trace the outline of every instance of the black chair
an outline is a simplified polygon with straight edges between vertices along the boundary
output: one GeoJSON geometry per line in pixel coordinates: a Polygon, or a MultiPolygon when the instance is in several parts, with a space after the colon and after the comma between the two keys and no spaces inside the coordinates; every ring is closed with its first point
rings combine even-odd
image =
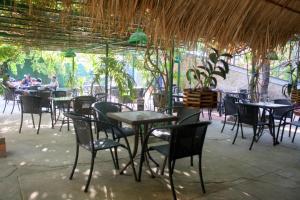
{"type": "Polygon", "coordinates": [[[253,128],[253,135],[251,144],[249,148],[249,150],[251,150],[254,142],[255,140],[257,142],[263,132],[264,126],[268,126],[270,133],[272,133],[272,128],[270,122],[267,122],[265,116],[266,109],[264,110],[262,115],[260,115],[260,111],[259,107],[253,105],[241,103],[238,103],[238,125],[234,139],[232,143],[233,144],[234,144],[238,134],[239,128],[240,126],[241,128],[242,138],[244,138],[243,133],[243,128],[242,124],[247,124],[252,126],[253,128]]]}
{"type": "MultiPolygon", "coordinates": [[[[54,103],[53,108],[54,110],[53,111],[55,119],[55,124],[58,121],[61,114],[61,112],[65,112],[69,105],[67,103],[61,102],[52,102],[54,103]],[[56,118],[56,110],[58,110],[58,115],[56,118]]],[[[67,91],[52,91],[52,97],[56,98],[57,97],[66,97],[67,95],[67,91]]]]}
{"type": "Polygon", "coordinates": [[[172,125],[165,128],[172,130],[171,131],[170,142],[167,144],[152,146],[147,149],[147,145],[149,136],[155,129],[151,129],[149,133],[146,137],[144,142],[143,147],[139,172],[140,172],[139,177],[141,176],[141,170],[143,163],[145,159],[145,152],[148,151],[155,150],[168,158],[168,166],[170,183],[173,195],[173,199],[176,199],[176,195],[172,175],[173,175],[175,163],[177,159],[194,156],[195,155],[199,155],[199,174],[203,193],[205,193],[205,188],[203,179],[202,166],[202,150],[203,146],[208,125],[211,123],[206,121],[204,122],[200,122],[188,124],[172,125]]]}
{"type": "Polygon", "coordinates": [[[7,87],[3,85],[2,87],[4,91],[4,100],[5,100],[3,112],[4,114],[7,104],[11,101],[13,102],[13,106],[11,111],[11,115],[13,113],[16,102],[19,109],[19,100],[18,96],[15,92],[15,89],[7,87]]]}
{"type": "Polygon", "coordinates": [[[289,135],[290,137],[291,130],[291,126],[295,126],[296,127],[293,135],[292,142],[294,142],[297,130],[300,125],[300,118],[297,120],[295,120],[294,113],[300,111],[300,107],[298,106],[293,108],[292,108],[287,111],[282,115],[280,120],[276,138],[278,139],[281,126],[282,128],[282,129],[280,141],[282,141],[285,127],[286,125],[290,125],[289,131],[289,135]]]}
{"type": "Polygon", "coordinates": [[[42,114],[42,108],[41,106],[42,98],[37,96],[29,96],[31,95],[23,96],[24,95],[20,96],[21,112],[21,121],[19,131],[20,134],[21,132],[23,121],[23,115],[26,113],[31,114],[33,126],[35,129],[34,117],[33,119],[33,114],[38,114],[39,116],[39,121],[37,133],[38,135],[39,133],[40,126],[42,114]]]}
{"type": "Polygon", "coordinates": [[[42,111],[42,113],[50,113],[51,118],[52,128],[54,128],[53,118],[53,114],[51,100],[50,101],[51,95],[51,91],[43,90],[39,91],[38,90],[37,96],[41,97],[41,104],[40,104],[42,111]]]}
{"type": "MultiPolygon", "coordinates": [[[[282,132],[287,124],[288,126],[289,124],[289,138],[291,134],[291,123],[293,120],[293,112],[289,112],[287,115],[286,112],[290,110],[292,106],[292,104],[290,100],[286,99],[275,99],[274,102],[276,104],[290,105],[291,107],[283,108],[277,108],[273,110],[273,116],[274,120],[280,120],[281,124],[280,122],[278,126],[277,132],[279,132],[281,127],[283,128],[282,132]],[[283,115],[285,115],[285,119],[283,120],[281,120],[281,119],[283,115]]],[[[281,137],[281,142],[282,140],[282,135],[281,137]]],[[[283,131],[282,134],[283,136],[283,131]]]]}
{"type": "MultiPolygon", "coordinates": [[[[72,179],[77,165],[79,152],[79,146],[91,152],[91,162],[89,174],[85,187],[84,191],[87,192],[91,180],[94,164],[94,162],[97,152],[103,150],[121,147],[125,148],[128,152],[130,160],[131,161],[135,180],[137,180],[137,178],[132,156],[131,150],[126,135],[122,135],[125,142],[125,145],[108,138],[103,138],[94,140],[92,130],[92,123],[103,123],[103,128],[104,126],[108,129],[114,128],[119,129],[112,124],[108,124],[107,122],[103,122],[97,121],[85,116],[74,113],[64,113],[65,116],[72,119],[73,121],[76,137],[76,154],[74,163],[69,179],[72,179]]],[[[122,130],[119,130],[120,134],[123,134],[122,130]]]]}
{"type": "MultiPolygon", "coordinates": [[[[137,133],[132,128],[128,127],[123,127],[121,123],[110,119],[105,115],[109,112],[120,112],[126,110],[130,110],[132,109],[127,106],[122,104],[111,102],[97,102],[92,105],[92,107],[95,112],[95,118],[99,121],[103,121],[109,123],[114,124],[114,127],[110,129],[106,129],[106,127],[102,127],[104,123],[96,123],[96,128],[97,138],[99,138],[99,134],[102,130],[106,135],[108,138],[108,134],[111,134],[113,140],[118,141],[123,137],[133,136],[137,133]],[[120,129],[122,132],[121,134],[119,131],[120,129]]],[[[116,148],[114,152],[115,154],[115,166],[118,170],[119,167],[118,160],[118,155],[116,150],[116,148]]],[[[111,153],[113,153],[112,150],[111,153]]]]}
{"type": "Polygon", "coordinates": [[[237,120],[238,116],[237,104],[236,103],[238,102],[238,98],[232,96],[226,95],[224,99],[224,107],[225,111],[224,114],[225,116],[223,126],[221,130],[221,134],[223,132],[225,125],[227,121],[227,116],[233,116],[235,119],[234,124],[231,130],[233,130],[236,125],[237,120]]]}
{"type": "MultiPolygon", "coordinates": [[[[178,118],[176,124],[185,124],[194,123],[198,122],[200,118],[200,113],[203,112],[198,109],[200,108],[186,107],[174,107],[174,111],[175,109],[177,112],[177,116],[178,118]]],[[[169,129],[164,129],[158,128],[152,132],[151,135],[166,141],[170,141],[171,130],[169,129]]],[[[161,174],[163,175],[166,162],[166,158],[165,161],[162,167],[162,169],[161,174]]],[[[193,165],[193,157],[191,157],[190,163],[192,167],[193,165]]]]}
{"type": "Polygon", "coordinates": [[[96,102],[96,98],[92,96],[77,96],[72,100],[74,112],[78,114],[85,115],[91,117],[93,114],[92,108],[92,104],[96,102]]]}
{"type": "MultiPolygon", "coordinates": [[[[73,110],[76,114],[85,115],[83,116],[91,117],[93,116],[93,112],[92,107],[91,107],[94,102],[96,102],[96,98],[92,96],[76,96],[78,97],[74,97],[71,101],[69,106],[68,104],[68,110],[69,112],[71,105],[73,109],[73,110]]],[[[64,116],[60,129],[60,132],[62,128],[65,123],[65,117],[64,116]]],[[[67,123],[69,124],[69,119],[67,119],[67,123]]]]}
{"type": "Polygon", "coordinates": [[[94,95],[96,99],[97,103],[99,101],[105,101],[105,99],[107,96],[107,94],[105,93],[98,93],[94,95]]]}

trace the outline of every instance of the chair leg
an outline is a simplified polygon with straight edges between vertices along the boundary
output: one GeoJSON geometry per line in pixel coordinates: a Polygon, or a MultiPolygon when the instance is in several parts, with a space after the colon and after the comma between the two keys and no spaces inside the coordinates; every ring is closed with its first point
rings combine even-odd
{"type": "Polygon", "coordinates": [[[235,142],[237,137],[240,124],[238,121],[238,124],[236,132],[234,139],[232,143],[233,145],[235,142]]]}
{"type": "Polygon", "coordinates": [[[291,128],[292,124],[290,124],[289,131],[289,138],[291,135],[291,128]]]}
{"type": "Polygon", "coordinates": [[[203,179],[202,166],[202,159],[200,154],[199,156],[199,166],[198,164],[199,168],[199,172],[200,180],[203,194],[204,193],[206,193],[205,187],[203,179]]]}
{"type": "Polygon", "coordinates": [[[294,143],[295,136],[298,128],[298,126],[296,126],[296,128],[294,132],[293,138],[292,139],[292,143],[294,143]]]}
{"type": "Polygon", "coordinates": [[[13,106],[11,111],[11,115],[13,113],[15,105],[15,101],[13,101],[13,106]]]}
{"type": "Polygon", "coordinates": [[[193,156],[191,156],[190,159],[190,165],[193,166],[193,156]]]}
{"type": "Polygon", "coordinates": [[[35,124],[33,114],[31,114],[32,121],[33,125],[33,128],[35,128],[35,124]]]}
{"type": "Polygon", "coordinates": [[[54,129],[53,117],[53,113],[52,106],[50,106],[50,110],[51,120],[52,129],[54,129]]]}
{"type": "Polygon", "coordinates": [[[37,134],[39,134],[40,126],[41,122],[42,114],[39,114],[39,122],[38,127],[37,134]]]}
{"type": "Polygon", "coordinates": [[[241,122],[240,126],[241,124],[241,133],[242,139],[245,139],[243,131],[243,127],[241,122]]]}
{"type": "Polygon", "coordinates": [[[80,145],[76,144],[76,152],[75,159],[71,173],[69,177],[70,180],[72,180],[75,170],[77,165],[79,152],[79,146],[80,145]]]}
{"type": "Polygon", "coordinates": [[[255,126],[253,126],[253,136],[251,144],[249,148],[249,150],[251,150],[255,140],[256,140],[256,133],[257,127],[255,126]]]}
{"type": "Polygon", "coordinates": [[[117,147],[114,148],[114,149],[115,158],[116,168],[116,169],[120,169],[119,168],[118,156],[117,147]]]}
{"type": "Polygon", "coordinates": [[[59,131],[61,132],[63,125],[65,121],[65,117],[63,117],[61,126],[60,127],[59,131]]]}
{"type": "Polygon", "coordinates": [[[3,114],[5,112],[6,106],[8,102],[9,101],[5,100],[4,109],[3,110],[3,114]]]}
{"type": "Polygon", "coordinates": [[[84,192],[88,192],[88,188],[91,180],[93,170],[94,164],[95,153],[94,152],[90,153],[92,154],[91,159],[91,163],[90,170],[87,182],[85,188],[84,192]]]}
{"type": "MultiPolygon", "coordinates": [[[[283,138],[284,131],[285,127],[285,123],[282,128],[280,141],[282,142],[283,138]]],[[[291,130],[291,126],[290,124],[289,135],[290,135],[291,130]]],[[[278,130],[279,132],[279,129],[278,130]]]]}
{"type": "Polygon", "coordinates": [[[164,172],[165,168],[168,158],[169,157],[165,157],[162,167],[161,172],[161,173],[159,174],[164,175],[164,172]]]}
{"type": "Polygon", "coordinates": [[[172,192],[173,198],[174,200],[178,199],[176,198],[176,194],[175,190],[172,175],[173,177],[173,171],[175,163],[175,162],[174,160],[172,164],[171,161],[168,161],[168,162],[169,178],[172,192]]]}
{"type": "Polygon", "coordinates": [[[231,130],[233,131],[236,125],[237,121],[237,117],[235,117],[235,121],[233,126],[231,130]]]}
{"type": "Polygon", "coordinates": [[[221,130],[221,134],[223,132],[226,122],[227,118],[226,114],[225,116],[223,126],[221,130]]]}
{"type": "Polygon", "coordinates": [[[21,121],[19,129],[19,133],[21,133],[22,126],[23,122],[23,111],[21,114],[21,121]]]}

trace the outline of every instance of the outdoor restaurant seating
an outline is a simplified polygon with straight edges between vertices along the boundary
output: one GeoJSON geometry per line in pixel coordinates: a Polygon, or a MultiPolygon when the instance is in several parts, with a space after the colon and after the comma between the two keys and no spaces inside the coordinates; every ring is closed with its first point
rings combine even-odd
{"type": "MultiPolygon", "coordinates": [[[[92,105],[92,107],[95,113],[95,117],[98,121],[97,123],[96,124],[96,128],[97,138],[99,138],[99,135],[100,131],[104,131],[106,135],[106,137],[110,137],[108,135],[110,134],[112,139],[119,142],[121,138],[135,135],[135,130],[129,127],[123,127],[121,123],[117,121],[110,119],[106,116],[107,112],[121,112],[124,108],[129,111],[132,111],[132,109],[125,105],[117,103],[111,102],[97,102],[92,105]],[[107,123],[114,124],[114,127],[107,129],[105,125],[99,121],[106,122],[107,123]]],[[[117,149],[114,149],[114,153],[115,161],[114,159],[115,168],[119,170],[118,155],[117,149]]],[[[110,154],[113,154],[112,150],[110,154]]]]}
{"type": "MultiPolygon", "coordinates": [[[[126,136],[130,136],[135,135],[135,130],[129,127],[124,127],[120,122],[107,118],[106,114],[109,112],[121,112],[126,110],[128,111],[132,111],[132,109],[126,105],[118,103],[110,102],[97,102],[93,104],[92,107],[95,112],[96,118],[101,121],[105,121],[113,124],[117,126],[121,130],[123,131],[126,136]]],[[[119,133],[117,129],[116,130],[112,129],[111,131],[113,131],[112,134],[114,140],[119,140],[123,135],[119,133]]],[[[103,127],[101,127],[101,123],[98,123],[97,126],[97,132],[99,135],[99,132],[103,130],[103,127]]]]}
{"type": "MultiPolygon", "coordinates": [[[[53,100],[53,110],[54,108],[53,112],[54,112],[55,121],[56,123],[59,119],[61,112],[65,112],[69,105],[67,103],[63,102],[54,102],[53,100]],[[58,115],[56,118],[56,110],[58,110],[58,115]]],[[[60,97],[66,97],[67,95],[67,91],[52,91],[52,96],[53,98],[60,97]]]]}
{"type": "Polygon", "coordinates": [[[282,128],[281,133],[280,141],[282,141],[285,128],[286,125],[289,125],[289,137],[291,133],[291,127],[295,127],[294,134],[293,133],[292,143],[294,142],[298,127],[300,127],[300,118],[296,119],[296,117],[294,117],[294,113],[297,112],[299,112],[300,108],[298,106],[296,107],[295,107],[286,111],[282,116],[280,120],[278,129],[277,134],[277,138],[279,137],[280,129],[281,128],[282,128]]]}
{"type": "MultiPolygon", "coordinates": [[[[188,107],[178,107],[174,109],[177,110],[177,120],[176,124],[181,125],[185,124],[194,123],[198,122],[200,119],[200,113],[203,112],[198,109],[199,108],[188,107]]],[[[171,129],[165,129],[157,128],[151,132],[151,136],[152,135],[156,137],[169,142],[170,141],[171,129]]],[[[161,174],[163,175],[166,162],[167,158],[166,157],[164,163],[162,167],[161,174]]],[[[192,167],[193,165],[193,157],[191,155],[190,163],[192,167]]]]}
{"type": "MultiPolygon", "coordinates": [[[[150,130],[150,132],[145,139],[143,147],[143,152],[155,150],[156,151],[168,158],[168,166],[170,183],[173,196],[173,199],[177,199],[174,185],[173,180],[173,175],[175,164],[177,159],[194,156],[194,155],[198,155],[199,159],[199,173],[202,190],[203,193],[205,193],[205,188],[203,179],[202,168],[202,150],[203,146],[208,125],[211,123],[207,121],[191,123],[176,125],[171,125],[164,128],[171,129],[170,139],[169,143],[161,145],[151,146],[147,149],[147,145],[149,136],[152,132],[156,130],[155,128],[150,130]]],[[[142,154],[140,168],[145,159],[144,154],[142,154]]]]}
{"type": "Polygon", "coordinates": [[[253,105],[242,103],[238,103],[238,126],[232,144],[234,144],[238,135],[239,127],[241,127],[241,130],[242,138],[244,138],[243,131],[243,124],[247,124],[252,126],[253,130],[253,134],[252,141],[250,145],[249,150],[251,150],[253,145],[254,141],[257,142],[261,135],[264,128],[264,126],[268,126],[271,134],[272,132],[272,128],[270,122],[265,119],[265,116],[266,108],[263,112],[261,116],[260,115],[260,111],[259,107],[253,105]]]}
{"type": "Polygon", "coordinates": [[[7,87],[3,85],[2,84],[4,91],[4,100],[5,100],[3,112],[4,114],[7,104],[11,101],[13,102],[13,106],[11,111],[11,115],[13,113],[16,102],[19,109],[19,101],[18,96],[15,92],[15,89],[7,87]]]}
{"type": "MultiPolygon", "coordinates": [[[[126,136],[121,129],[114,125],[107,122],[97,121],[85,116],[74,113],[65,113],[65,116],[72,119],[75,131],[76,137],[76,152],[74,164],[71,173],[69,177],[70,181],[72,179],[77,165],[79,152],[79,146],[91,152],[91,161],[89,175],[85,187],[84,191],[87,192],[91,179],[93,171],[95,158],[98,151],[109,149],[111,150],[112,148],[117,149],[118,147],[122,147],[128,151],[129,158],[132,164],[133,171],[135,179],[137,179],[136,173],[133,161],[131,150],[126,136]],[[119,142],[112,139],[106,137],[102,138],[98,138],[94,140],[92,128],[92,123],[102,123],[105,129],[110,129],[114,128],[118,130],[125,142],[125,144],[119,142]]],[[[113,161],[114,159],[112,155],[113,161]]]]}
{"type": "Polygon", "coordinates": [[[41,101],[40,105],[41,107],[41,111],[44,113],[50,113],[51,118],[52,128],[54,127],[53,120],[53,112],[50,98],[51,96],[51,91],[43,90],[42,91],[38,91],[37,96],[41,97],[41,101]]]}
{"type": "Polygon", "coordinates": [[[39,122],[37,131],[37,135],[39,132],[40,126],[42,114],[42,110],[41,105],[42,98],[38,96],[24,95],[22,95],[21,97],[20,95],[21,113],[21,121],[19,131],[20,134],[21,132],[23,121],[23,115],[26,114],[31,114],[33,126],[35,129],[35,126],[33,114],[38,114],[39,116],[39,122]]]}
{"type": "Polygon", "coordinates": [[[236,124],[238,117],[238,113],[237,106],[238,98],[232,96],[226,95],[224,98],[224,114],[225,116],[222,129],[221,128],[221,133],[223,132],[225,125],[227,121],[227,116],[231,116],[234,117],[234,124],[231,130],[233,130],[236,124]]]}

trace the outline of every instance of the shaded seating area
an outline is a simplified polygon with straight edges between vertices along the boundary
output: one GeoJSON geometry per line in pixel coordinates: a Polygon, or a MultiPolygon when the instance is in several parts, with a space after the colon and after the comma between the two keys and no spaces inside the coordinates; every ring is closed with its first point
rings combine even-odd
{"type": "MultiPolygon", "coordinates": [[[[174,185],[173,180],[173,174],[175,166],[176,160],[182,158],[189,157],[197,155],[199,160],[198,169],[199,167],[199,174],[202,191],[205,194],[205,188],[203,179],[202,168],[202,150],[205,138],[207,127],[211,122],[199,122],[197,123],[188,123],[177,125],[169,126],[166,128],[171,130],[169,144],[152,146],[146,149],[148,141],[149,136],[155,129],[150,130],[150,133],[146,137],[143,145],[144,149],[141,151],[155,150],[167,158],[168,162],[168,167],[169,177],[173,198],[173,199],[177,199],[174,185]]],[[[141,162],[143,164],[145,158],[142,153],[141,162]]]]}
{"type": "Polygon", "coordinates": [[[90,0],[80,1],[76,0],[20,1],[5,0],[0,2],[0,75],[3,112],[0,117],[0,199],[33,200],[42,199],[83,200],[153,200],[244,199],[248,200],[267,199],[299,199],[300,195],[300,140],[298,128],[300,124],[300,25],[300,2],[296,0],[230,0],[190,1],[109,0],[105,1],[90,0]],[[20,112],[15,109],[15,104],[20,105],[20,112]],[[12,109],[9,114],[4,111],[12,109]]]}
{"type": "Polygon", "coordinates": [[[94,161],[96,157],[98,151],[109,149],[116,149],[119,147],[124,147],[128,152],[129,159],[132,163],[132,167],[135,179],[137,179],[134,165],[132,161],[132,154],[130,148],[129,143],[126,137],[120,129],[118,133],[123,134],[121,138],[125,140],[125,145],[108,138],[98,138],[94,140],[92,128],[92,122],[103,123],[106,129],[110,129],[114,127],[114,125],[104,122],[93,120],[89,118],[79,114],[73,113],[67,113],[65,117],[72,118],[76,135],[76,154],[74,163],[69,179],[72,179],[77,165],[79,153],[79,146],[91,152],[91,160],[89,173],[87,181],[85,187],[84,191],[88,193],[88,188],[90,183],[93,171],[94,165],[94,161]]]}

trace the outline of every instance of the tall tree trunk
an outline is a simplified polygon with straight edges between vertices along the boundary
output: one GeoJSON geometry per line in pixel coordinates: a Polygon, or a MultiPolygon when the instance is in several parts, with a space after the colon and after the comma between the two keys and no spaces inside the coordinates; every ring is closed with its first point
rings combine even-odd
{"type": "Polygon", "coordinates": [[[251,102],[255,102],[257,99],[257,86],[259,74],[258,59],[254,52],[253,54],[252,52],[252,60],[251,71],[251,75],[250,79],[249,88],[250,98],[251,102]]]}
{"type": "Polygon", "coordinates": [[[262,76],[262,82],[260,90],[260,97],[262,100],[266,100],[266,99],[268,95],[268,90],[270,74],[270,60],[266,59],[265,58],[262,62],[261,66],[262,72],[261,70],[262,76]]]}

